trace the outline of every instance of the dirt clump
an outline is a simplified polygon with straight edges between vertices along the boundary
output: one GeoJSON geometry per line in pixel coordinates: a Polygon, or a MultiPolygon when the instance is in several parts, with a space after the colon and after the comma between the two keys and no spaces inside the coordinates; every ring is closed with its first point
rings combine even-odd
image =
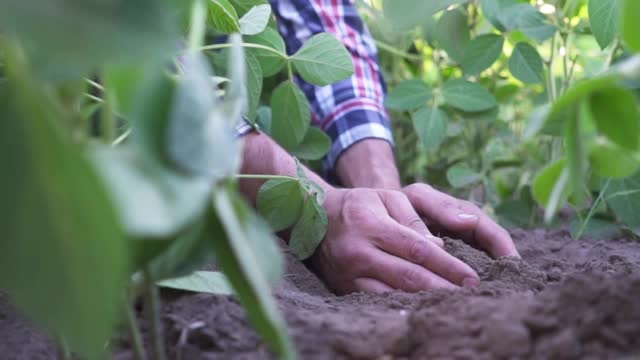
{"type": "MultiPolygon", "coordinates": [[[[467,263],[478,272],[482,281],[481,286],[453,291],[436,290],[413,294],[393,292],[380,295],[354,294],[340,297],[332,295],[315,276],[289,254],[287,274],[275,294],[287,322],[301,359],[577,359],[588,358],[599,359],[640,355],[640,244],[632,241],[572,241],[566,231],[520,230],[511,233],[523,259],[503,258],[495,260],[460,241],[447,239],[445,249],[467,263]]],[[[182,293],[168,291],[163,293],[167,344],[172,359],[271,359],[275,358],[252,329],[241,306],[233,297],[182,293]]],[[[9,356],[20,346],[32,349],[37,355],[49,346],[45,338],[17,330],[25,323],[16,324],[11,307],[0,299],[0,359],[45,359],[24,351],[18,356],[9,356]]],[[[133,359],[124,339],[113,357],[119,359],[133,359]]]]}

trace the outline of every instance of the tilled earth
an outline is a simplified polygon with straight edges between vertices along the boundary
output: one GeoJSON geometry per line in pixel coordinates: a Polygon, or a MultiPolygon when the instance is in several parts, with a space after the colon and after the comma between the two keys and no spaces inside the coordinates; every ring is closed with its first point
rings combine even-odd
{"type": "MultiPolygon", "coordinates": [[[[640,243],[625,240],[603,241],[592,240],[572,241],[566,231],[518,230],[511,233],[524,260],[506,258],[495,260],[459,241],[446,240],[446,249],[473,267],[483,279],[480,287],[455,291],[432,291],[413,294],[396,292],[380,295],[356,294],[338,297],[328,292],[317,278],[288,254],[288,272],[276,293],[301,359],[579,359],[633,358],[640,355],[640,243]]],[[[172,359],[275,359],[251,328],[241,307],[233,297],[166,292],[164,298],[165,332],[172,359]]],[[[0,359],[55,359],[52,343],[21,318],[0,294],[0,359]]],[[[123,339],[113,358],[120,359],[134,358],[123,339]]]]}

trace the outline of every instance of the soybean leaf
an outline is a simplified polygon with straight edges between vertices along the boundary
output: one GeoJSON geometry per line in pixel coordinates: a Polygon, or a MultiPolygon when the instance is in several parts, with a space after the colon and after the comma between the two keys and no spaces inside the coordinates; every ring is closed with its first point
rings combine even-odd
{"type": "Polygon", "coordinates": [[[443,95],[448,105],[464,111],[473,112],[488,110],[498,105],[492,94],[479,84],[470,82],[462,79],[454,79],[446,82],[443,87],[443,95]]]}
{"type": "Polygon", "coordinates": [[[605,139],[599,139],[591,145],[589,159],[594,172],[603,177],[620,178],[624,178],[633,175],[640,167],[640,158],[638,152],[632,152],[625,148],[619,146],[605,139]]]}
{"type": "Polygon", "coordinates": [[[461,188],[472,184],[482,180],[482,175],[474,171],[467,166],[458,164],[448,169],[446,175],[448,182],[455,188],[461,188]]]}
{"type": "Polygon", "coordinates": [[[504,43],[504,39],[502,36],[494,34],[485,34],[472,39],[467,45],[464,51],[464,55],[462,60],[461,65],[465,73],[471,75],[477,75],[492,66],[494,63],[501,55],[504,43]]]}
{"type": "Polygon", "coordinates": [[[323,158],[329,150],[331,146],[331,140],[328,135],[318,128],[316,127],[310,127],[302,141],[295,149],[291,151],[291,154],[301,159],[308,160],[318,160],[323,158]]]}
{"type": "Polygon", "coordinates": [[[640,172],[634,175],[623,179],[616,179],[611,181],[609,186],[606,190],[604,195],[606,202],[620,220],[628,226],[636,230],[640,227],[640,172]]]}
{"type": "Polygon", "coordinates": [[[111,62],[126,63],[139,60],[148,63],[162,64],[174,53],[178,39],[176,15],[184,5],[179,2],[168,2],[149,0],[122,2],[95,0],[78,1],[62,0],[5,0],[0,3],[0,31],[5,35],[16,34],[25,45],[35,62],[33,67],[39,75],[44,75],[55,80],[65,80],[85,76],[100,65],[111,62]]]}
{"type": "Polygon", "coordinates": [[[212,27],[219,31],[227,34],[240,32],[240,23],[236,11],[230,3],[226,0],[207,0],[210,15],[209,19],[212,27]]]}
{"type": "Polygon", "coordinates": [[[245,37],[246,42],[265,46],[274,50],[272,51],[264,49],[250,49],[249,52],[253,53],[258,59],[262,68],[263,76],[268,77],[276,74],[286,65],[286,51],[284,41],[278,32],[271,28],[266,28],[264,32],[253,36],[249,36],[245,37]]]}
{"type": "Polygon", "coordinates": [[[551,38],[557,30],[555,26],[549,23],[547,17],[530,6],[527,6],[528,10],[521,13],[517,18],[517,28],[529,37],[534,39],[539,42],[543,42],[551,38]]]}
{"type": "Polygon", "coordinates": [[[524,42],[522,42],[517,44],[512,53],[509,63],[509,68],[514,77],[525,83],[533,84],[534,83],[540,83],[544,80],[543,69],[543,61],[537,50],[532,46],[524,42]]]}
{"type": "Polygon", "coordinates": [[[567,164],[567,160],[563,158],[545,167],[535,178],[532,185],[532,194],[534,198],[538,203],[547,208],[553,206],[554,202],[556,205],[553,211],[555,211],[561,203],[565,202],[569,195],[568,178],[568,172],[566,168],[567,164]]]}
{"type": "Polygon", "coordinates": [[[282,256],[278,253],[262,253],[251,244],[247,230],[251,230],[252,226],[249,222],[250,209],[237,195],[221,189],[215,192],[213,203],[217,216],[211,216],[211,220],[224,228],[227,236],[216,239],[213,242],[218,263],[231,284],[239,300],[246,310],[251,321],[256,329],[281,359],[295,359],[295,351],[287,332],[285,324],[279,312],[278,307],[272,295],[265,275],[258,265],[262,261],[282,263],[282,256]]]}
{"type": "Polygon", "coordinates": [[[482,0],[481,3],[483,15],[492,23],[495,28],[501,31],[505,31],[506,30],[505,26],[501,22],[499,18],[500,13],[503,9],[516,3],[516,0],[482,0]]]}
{"type": "Polygon", "coordinates": [[[445,50],[448,55],[455,61],[459,63],[462,62],[464,56],[464,52],[470,39],[469,27],[467,17],[460,9],[453,9],[445,12],[439,20],[436,29],[436,38],[441,48],[445,50]]]}
{"type": "Polygon", "coordinates": [[[260,98],[262,93],[263,81],[262,69],[258,60],[254,54],[250,52],[246,52],[247,76],[248,104],[247,116],[252,122],[256,117],[256,113],[260,102],[260,98]]]}
{"type": "Polygon", "coordinates": [[[310,257],[315,251],[320,244],[326,233],[328,224],[326,212],[317,202],[315,198],[309,197],[305,202],[302,210],[302,214],[299,220],[293,228],[291,234],[289,245],[293,252],[299,260],[304,260],[310,257]]]}
{"type": "Polygon", "coordinates": [[[584,176],[587,169],[587,155],[585,149],[583,138],[583,119],[590,116],[588,106],[584,101],[578,109],[573,112],[568,118],[566,124],[565,138],[567,158],[567,167],[569,171],[569,180],[572,187],[577,190],[574,193],[576,203],[583,203],[586,199],[582,190],[585,183],[584,176]]]}
{"type": "Polygon", "coordinates": [[[232,288],[226,276],[220,272],[206,271],[196,271],[191,274],[181,277],[162,280],[155,283],[159,286],[173,289],[201,293],[206,293],[224,295],[230,295],[234,293],[232,288]]]}
{"type": "Polygon", "coordinates": [[[331,84],[347,78],[354,73],[354,67],[351,56],[342,43],[332,35],[325,33],[320,33],[308,39],[302,47],[291,58],[293,65],[304,80],[310,83],[321,86],[331,84]]]}
{"type": "Polygon", "coordinates": [[[244,35],[254,35],[260,33],[265,30],[270,18],[271,14],[271,8],[269,4],[261,4],[253,7],[244,15],[239,19],[240,33],[244,35]]]}
{"type": "MultiPolygon", "coordinates": [[[[178,84],[168,129],[168,153],[174,163],[182,170],[189,174],[206,177],[213,180],[232,173],[239,167],[240,158],[239,153],[239,144],[234,135],[229,119],[237,119],[241,116],[239,109],[230,109],[227,114],[223,113],[223,109],[213,96],[213,88],[209,79],[210,73],[206,62],[201,54],[194,54],[181,60],[186,64],[183,77],[178,84]]],[[[226,102],[231,102],[234,98],[242,96],[230,90],[226,102]]],[[[244,85],[232,82],[231,87],[244,85]]],[[[231,104],[236,107],[242,107],[238,104],[231,104]]]]}
{"type": "Polygon", "coordinates": [[[257,198],[257,209],[260,214],[269,224],[274,231],[279,231],[290,227],[300,218],[304,200],[304,190],[298,180],[280,179],[273,179],[268,181],[260,188],[257,198]]]}
{"type": "Polygon", "coordinates": [[[236,10],[239,16],[243,16],[255,7],[260,5],[269,4],[268,0],[228,0],[233,6],[236,10]]]}
{"type": "MultiPolygon", "coordinates": [[[[137,268],[149,267],[153,279],[158,280],[186,276],[208,264],[213,264],[215,260],[211,243],[214,239],[224,235],[221,228],[215,228],[206,215],[184,228],[179,235],[172,239],[166,241],[170,243],[159,249],[150,248],[156,243],[162,243],[158,241],[134,241],[134,246],[137,268]]],[[[133,281],[144,280],[135,276],[133,281]]]]}
{"type": "Polygon", "coordinates": [[[574,219],[570,224],[570,232],[573,239],[577,239],[577,237],[580,233],[582,228],[582,234],[588,234],[589,237],[593,238],[612,239],[623,234],[619,225],[612,221],[595,218],[591,218],[586,225],[579,219],[574,219]]]}
{"type": "Polygon", "coordinates": [[[315,197],[317,202],[321,205],[324,203],[326,196],[324,189],[315,182],[310,180],[306,175],[305,170],[301,163],[296,159],[297,175],[302,186],[308,195],[315,197]]]}
{"type": "Polygon", "coordinates": [[[623,20],[622,30],[624,39],[627,45],[631,48],[636,51],[640,51],[640,22],[638,22],[636,16],[640,11],[640,2],[632,0],[625,0],[624,10],[623,12],[624,16],[622,22],[623,20]]]}
{"type": "Polygon", "coordinates": [[[296,84],[290,81],[286,81],[281,84],[273,91],[271,101],[272,114],[273,120],[271,126],[271,134],[274,139],[287,150],[295,149],[303,139],[309,127],[310,121],[310,109],[306,97],[296,84]]]}
{"type": "Polygon", "coordinates": [[[425,18],[429,18],[434,14],[456,4],[460,4],[468,2],[468,0],[433,0],[429,1],[417,0],[384,0],[383,7],[385,18],[389,20],[398,30],[407,30],[423,22],[425,18]]]}
{"type": "Polygon", "coordinates": [[[429,151],[438,148],[447,135],[448,115],[437,107],[426,107],[417,111],[413,117],[414,126],[418,136],[424,146],[425,150],[429,151]]]}
{"type": "Polygon", "coordinates": [[[432,94],[431,90],[425,82],[418,79],[412,79],[410,80],[402,81],[389,93],[384,102],[385,107],[394,110],[402,111],[413,110],[425,105],[426,102],[431,98],[432,94]]]}
{"type": "Polygon", "coordinates": [[[591,94],[589,101],[591,112],[598,131],[606,136],[613,142],[630,150],[638,150],[640,143],[640,112],[637,104],[635,95],[630,91],[619,87],[614,87],[607,89],[597,90],[591,94]]]}
{"type": "Polygon", "coordinates": [[[266,106],[260,106],[256,112],[256,123],[262,131],[271,136],[272,113],[271,108],[266,106]]]}
{"type": "Polygon", "coordinates": [[[192,221],[203,212],[211,186],[207,178],[186,176],[171,170],[149,157],[144,155],[136,148],[128,146],[123,146],[116,149],[96,148],[92,155],[98,170],[105,180],[116,206],[119,210],[118,214],[128,233],[141,238],[165,238],[176,234],[186,225],[192,221]]]}
{"type": "Polygon", "coordinates": [[[589,0],[588,6],[589,18],[593,33],[599,45],[603,49],[610,45],[617,35],[620,21],[620,0],[589,0]]]}
{"type": "Polygon", "coordinates": [[[3,237],[0,241],[0,289],[7,293],[21,310],[50,333],[65,339],[71,348],[88,358],[100,358],[105,356],[104,345],[109,339],[119,318],[122,292],[126,283],[129,271],[127,242],[112,204],[100,178],[79,147],[74,146],[59,128],[69,117],[46,89],[28,75],[27,68],[12,49],[4,47],[5,71],[9,79],[0,90],[0,162],[11,169],[0,176],[0,213],[3,225],[3,237]]]}

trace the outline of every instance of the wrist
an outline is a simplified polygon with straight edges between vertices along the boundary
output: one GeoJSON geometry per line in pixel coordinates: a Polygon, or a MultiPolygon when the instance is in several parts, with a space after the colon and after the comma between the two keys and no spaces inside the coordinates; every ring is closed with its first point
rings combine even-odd
{"type": "Polygon", "coordinates": [[[399,174],[396,165],[392,147],[387,141],[380,139],[366,139],[353,145],[340,156],[336,165],[336,171],[340,180],[345,187],[361,187],[398,190],[401,189],[399,174]]]}

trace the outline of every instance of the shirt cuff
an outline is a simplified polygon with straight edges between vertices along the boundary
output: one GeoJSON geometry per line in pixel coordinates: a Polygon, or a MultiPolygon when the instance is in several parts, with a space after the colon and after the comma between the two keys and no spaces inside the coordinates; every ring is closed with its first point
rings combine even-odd
{"type": "Polygon", "coordinates": [[[336,164],[340,156],[348,149],[355,144],[366,139],[379,139],[386,140],[393,148],[394,144],[393,137],[389,120],[386,114],[377,110],[369,109],[354,109],[346,113],[342,114],[339,118],[335,118],[325,130],[332,139],[332,146],[324,161],[324,166],[325,178],[330,182],[334,184],[340,184],[336,171],[336,164]]]}

